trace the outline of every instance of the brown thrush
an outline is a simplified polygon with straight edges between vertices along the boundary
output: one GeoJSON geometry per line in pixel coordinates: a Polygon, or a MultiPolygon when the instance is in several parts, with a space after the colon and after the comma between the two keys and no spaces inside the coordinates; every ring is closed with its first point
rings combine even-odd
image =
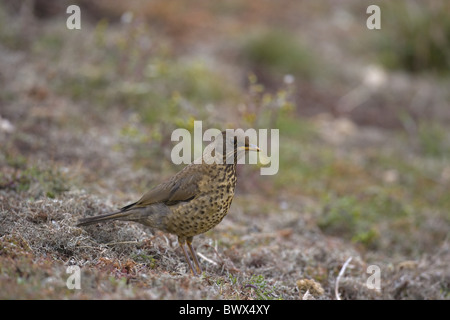
{"type": "Polygon", "coordinates": [[[216,137],[215,141],[206,147],[203,153],[201,163],[197,164],[198,160],[188,165],[168,180],[158,185],[149,191],[139,200],[122,208],[116,212],[80,219],[77,226],[82,226],[110,220],[121,220],[138,222],[144,225],[177,235],[179,244],[192,273],[196,275],[202,272],[199,262],[192,244],[193,237],[211,229],[221,222],[227,213],[233,199],[236,183],[236,168],[237,160],[243,156],[246,151],[261,151],[258,147],[249,143],[248,138],[240,131],[231,132],[228,134],[224,131],[216,137]],[[195,263],[195,271],[185,248],[186,243],[195,263]]]}

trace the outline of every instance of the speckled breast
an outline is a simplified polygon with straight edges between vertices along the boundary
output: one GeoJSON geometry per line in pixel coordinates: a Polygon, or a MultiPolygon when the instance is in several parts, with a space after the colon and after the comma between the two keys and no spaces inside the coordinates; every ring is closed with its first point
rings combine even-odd
{"type": "Polygon", "coordinates": [[[167,231],[181,237],[191,237],[205,232],[211,229],[221,222],[228,212],[233,199],[236,183],[236,173],[235,165],[224,165],[224,169],[212,176],[204,191],[197,197],[188,202],[184,202],[171,207],[173,213],[166,217],[166,221],[167,231]]]}

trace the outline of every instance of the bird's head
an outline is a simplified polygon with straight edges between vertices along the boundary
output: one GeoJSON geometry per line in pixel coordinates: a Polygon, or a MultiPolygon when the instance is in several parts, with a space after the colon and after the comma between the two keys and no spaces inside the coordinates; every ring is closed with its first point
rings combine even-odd
{"type": "Polygon", "coordinates": [[[249,137],[241,130],[226,130],[217,135],[213,143],[210,144],[210,148],[205,148],[205,153],[207,153],[216,160],[222,160],[222,163],[231,164],[236,163],[238,159],[245,155],[245,152],[248,151],[260,152],[260,148],[256,145],[251,143],[249,137]]]}

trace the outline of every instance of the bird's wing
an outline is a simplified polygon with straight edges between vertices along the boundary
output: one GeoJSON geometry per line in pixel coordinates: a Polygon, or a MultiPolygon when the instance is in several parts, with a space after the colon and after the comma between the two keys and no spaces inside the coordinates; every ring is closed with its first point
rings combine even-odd
{"type": "Polygon", "coordinates": [[[186,167],[166,182],[162,183],[150,190],[138,201],[121,209],[125,210],[138,207],[144,207],[156,203],[164,203],[167,205],[172,205],[184,201],[189,201],[196,197],[199,193],[199,186],[206,177],[197,170],[192,170],[192,165],[186,167]]]}

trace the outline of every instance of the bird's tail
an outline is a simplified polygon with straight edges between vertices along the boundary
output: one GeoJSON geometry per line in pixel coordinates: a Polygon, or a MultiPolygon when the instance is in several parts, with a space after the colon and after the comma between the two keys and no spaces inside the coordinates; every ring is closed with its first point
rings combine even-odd
{"type": "Polygon", "coordinates": [[[125,211],[122,210],[114,212],[96,216],[83,218],[78,221],[77,226],[84,226],[106,221],[111,220],[116,220],[121,219],[127,217],[130,213],[129,211],[125,211]]]}

